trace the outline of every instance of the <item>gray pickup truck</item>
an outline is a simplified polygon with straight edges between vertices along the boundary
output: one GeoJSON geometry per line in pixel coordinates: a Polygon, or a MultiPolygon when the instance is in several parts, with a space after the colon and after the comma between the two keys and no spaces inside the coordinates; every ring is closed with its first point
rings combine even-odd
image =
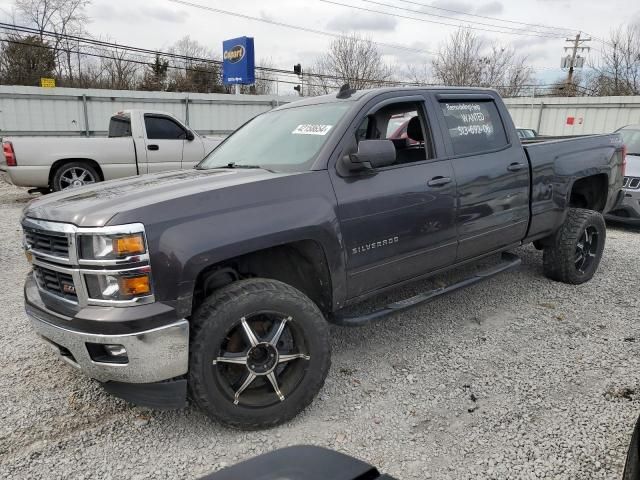
{"type": "Polygon", "coordinates": [[[297,101],[256,117],[231,135],[193,170],[158,173],[64,191],[37,199],[25,208],[22,220],[26,253],[33,266],[25,285],[25,307],[35,330],[69,364],[104,384],[106,390],[133,402],[158,407],[181,407],[188,395],[212,417],[230,425],[246,428],[269,427],[289,420],[311,403],[323,384],[330,366],[329,322],[353,327],[407,309],[516,266],[520,260],[507,250],[530,243],[543,250],[544,273],[553,280],[579,285],[593,278],[604,249],[606,232],[603,215],[621,202],[624,164],[623,145],[617,134],[548,141],[523,146],[501,98],[492,90],[461,88],[393,88],[357,91],[345,87],[337,94],[297,101]],[[347,307],[407,282],[422,279],[495,254],[503,254],[502,261],[448,286],[397,301],[366,314],[348,313],[347,307]]]}

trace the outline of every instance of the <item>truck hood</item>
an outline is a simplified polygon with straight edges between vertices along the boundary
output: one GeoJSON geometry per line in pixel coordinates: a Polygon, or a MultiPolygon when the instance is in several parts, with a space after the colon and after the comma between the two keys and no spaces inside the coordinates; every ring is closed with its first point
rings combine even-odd
{"type": "MultiPolygon", "coordinates": [[[[163,172],[110,181],[47,195],[33,201],[25,208],[24,213],[27,217],[74,224],[81,227],[97,227],[106,225],[116,214],[142,209],[174,200],[208,192],[221,191],[242,185],[292,175],[292,173],[275,173],[261,169],[223,169],[197,170],[190,170],[163,172]]],[[[217,200],[223,200],[222,196],[217,196],[217,200]]]]}

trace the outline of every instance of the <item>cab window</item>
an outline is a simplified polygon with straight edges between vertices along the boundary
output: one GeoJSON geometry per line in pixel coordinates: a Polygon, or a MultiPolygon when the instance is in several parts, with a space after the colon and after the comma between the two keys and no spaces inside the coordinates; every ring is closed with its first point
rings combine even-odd
{"type": "Polygon", "coordinates": [[[477,154],[502,148],[508,145],[506,133],[494,101],[441,101],[440,106],[445,119],[455,155],[464,155],[477,154]]]}
{"type": "Polygon", "coordinates": [[[398,102],[383,107],[367,116],[361,123],[356,132],[356,141],[367,139],[386,139],[392,141],[396,150],[396,164],[403,164],[427,160],[433,158],[431,138],[426,122],[426,117],[419,102],[398,102]]]}
{"type": "Polygon", "coordinates": [[[144,117],[145,126],[148,139],[181,140],[186,138],[186,132],[182,127],[168,117],[150,115],[146,114],[144,117]]]}

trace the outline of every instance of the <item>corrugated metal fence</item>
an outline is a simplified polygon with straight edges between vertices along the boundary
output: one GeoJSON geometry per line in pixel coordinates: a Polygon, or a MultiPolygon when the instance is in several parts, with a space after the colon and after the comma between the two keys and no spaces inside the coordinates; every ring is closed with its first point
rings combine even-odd
{"type": "Polygon", "coordinates": [[[141,109],[167,112],[189,125],[200,134],[226,135],[257,114],[271,109],[280,104],[292,101],[295,97],[284,97],[249,95],[203,94],[185,93],[61,88],[51,89],[36,87],[12,86],[0,86],[0,136],[30,135],[57,136],[83,135],[94,136],[106,136],[108,129],[109,119],[113,113],[126,109],[141,109]]]}
{"type": "Polygon", "coordinates": [[[604,133],[608,133],[628,124],[640,124],[640,96],[614,96],[610,97],[549,97],[527,98],[512,98],[504,99],[515,123],[519,127],[536,129],[540,135],[574,135],[604,133]]]}
{"type": "MultiPolygon", "coordinates": [[[[97,136],[106,135],[110,116],[117,111],[134,108],[163,111],[171,113],[201,134],[226,135],[251,118],[280,104],[292,101],[298,97],[209,94],[58,88],[52,89],[18,86],[0,86],[0,136],[21,135],[41,135],[58,136],[81,135],[97,136]]],[[[517,127],[534,128],[542,135],[573,135],[610,132],[622,126],[633,123],[640,123],[640,97],[539,97],[535,98],[509,98],[505,100],[517,127]]]]}

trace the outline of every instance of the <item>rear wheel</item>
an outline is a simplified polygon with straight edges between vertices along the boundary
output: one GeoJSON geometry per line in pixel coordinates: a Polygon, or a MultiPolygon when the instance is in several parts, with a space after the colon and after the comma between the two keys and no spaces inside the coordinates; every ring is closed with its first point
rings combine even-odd
{"type": "Polygon", "coordinates": [[[217,291],[199,307],[192,320],[189,383],[192,398],[209,416],[230,426],[251,429],[275,426],[292,418],[309,405],[324,383],[330,364],[330,348],[327,324],[321,312],[311,300],[295,288],[278,281],[263,279],[251,279],[233,283],[217,291]]]}
{"type": "Polygon", "coordinates": [[[544,249],[543,260],[544,272],[546,276],[554,280],[572,284],[581,284],[591,279],[598,267],[603,253],[606,236],[606,227],[602,215],[598,212],[590,210],[571,208],[568,213],[564,223],[557,232],[552,244],[544,249]]]}
{"type": "Polygon", "coordinates": [[[52,191],[58,191],[70,188],[78,187],[95,183],[101,180],[95,168],[86,162],[80,161],[66,163],[57,168],[53,176],[52,183],[52,191]]]}

